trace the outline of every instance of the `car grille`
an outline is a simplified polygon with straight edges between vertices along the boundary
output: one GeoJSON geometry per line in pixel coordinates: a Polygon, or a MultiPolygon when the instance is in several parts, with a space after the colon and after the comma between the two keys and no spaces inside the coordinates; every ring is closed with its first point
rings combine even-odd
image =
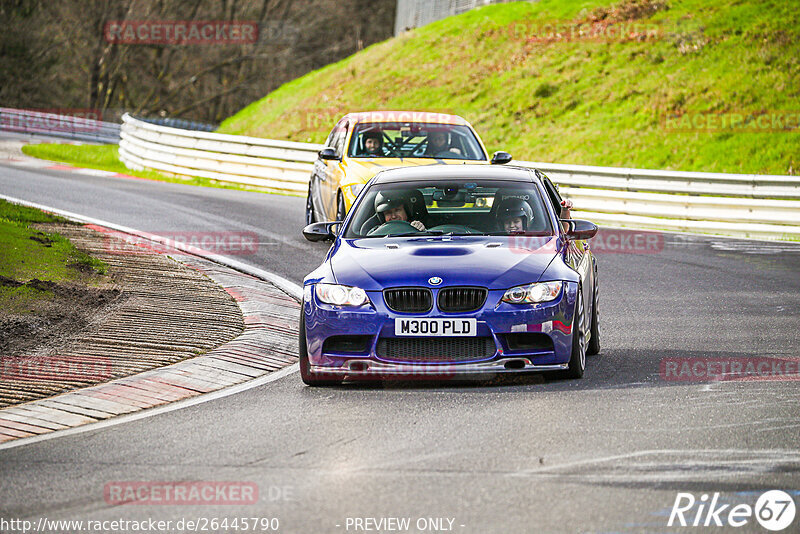
{"type": "Polygon", "coordinates": [[[481,308],[486,300],[488,292],[486,288],[474,287],[453,287],[442,289],[438,295],[437,305],[440,310],[446,312],[468,312],[477,310],[481,308]]]}
{"type": "Polygon", "coordinates": [[[414,313],[426,312],[432,310],[432,294],[430,290],[426,288],[394,288],[383,291],[384,299],[389,309],[396,312],[414,313]]]}
{"type": "Polygon", "coordinates": [[[497,350],[492,337],[457,337],[453,338],[435,337],[433,338],[383,338],[379,340],[377,347],[377,355],[382,358],[396,361],[419,362],[429,362],[434,361],[445,362],[466,361],[486,359],[492,357],[497,350]]]}

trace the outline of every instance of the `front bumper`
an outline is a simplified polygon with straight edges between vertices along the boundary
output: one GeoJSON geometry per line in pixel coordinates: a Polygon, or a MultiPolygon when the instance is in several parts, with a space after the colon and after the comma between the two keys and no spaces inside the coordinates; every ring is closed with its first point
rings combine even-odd
{"type": "Polygon", "coordinates": [[[571,327],[578,284],[565,281],[564,289],[556,300],[538,305],[512,305],[500,301],[505,290],[491,290],[483,307],[479,311],[468,313],[443,313],[436,310],[422,314],[396,313],[386,307],[381,292],[368,292],[371,303],[357,308],[332,306],[319,301],[312,290],[306,290],[303,305],[310,372],[320,377],[351,378],[392,378],[396,377],[443,378],[530,372],[560,371],[566,369],[571,355],[572,338],[571,327]],[[395,338],[394,320],[401,317],[448,318],[475,318],[477,322],[477,336],[491,339],[495,347],[494,353],[473,359],[449,361],[432,358],[421,361],[395,360],[377,351],[380,339],[395,338]],[[330,349],[325,341],[334,336],[359,336],[366,340],[363,349],[355,352],[343,352],[330,349]],[[552,342],[548,348],[522,348],[510,345],[509,336],[521,333],[531,333],[548,337],[552,342]]]}
{"type": "Polygon", "coordinates": [[[567,369],[568,364],[534,364],[527,358],[512,357],[496,359],[491,361],[474,363],[428,365],[383,362],[370,359],[350,359],[341,366],[337,367],[310,365],[310,373],[323,377],[332,377],[358,379],[363,378],[404,378],[417,377],[434,379],[449,378],[460,376],[478,376],[527,372],[537,372],[562,371],[567,369]]]}

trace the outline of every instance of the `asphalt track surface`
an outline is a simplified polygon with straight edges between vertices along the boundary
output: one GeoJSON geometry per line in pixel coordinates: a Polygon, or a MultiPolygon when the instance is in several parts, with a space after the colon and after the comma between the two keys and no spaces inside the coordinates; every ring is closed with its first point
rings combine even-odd
{"type": "MultiPolygon", "coordinates": [[[[419,529],[418,518],[449,518],[452,532],[676,532],[666,525],[678,492],[719,495],[720,502],[753,504],[762,491],[784,489],[800,504],[800,389],[794,380],[667,381],[661,373],[664,358],[797,358],[800,354],[800,246],[666,234],[663,249],[647,254],[600,254],[602,354],[588,358],[586,378],[576,381],[551,380],[538,375],[487,384],[405,384],[316,388],[304,387],[297,372],[265,385],[210,402],[103,429],[0,451],[0,519],[132,520],[255,517],[279,518],[281,533],[390,531],[356,529],[355,518],[410,518],[410,532],[447,530],[419,529]],[[261,495],[256,505],[163,505],[112,506],[104,500],[104,486],[114,481],[241,481],[257,483],[261,495]]],[[[300,234],[305,199],[245,192],[0,166],[0,193],[155,233],[186,231],[252,231],[261,236],[258,253],[237,259],[298,282],[322,261],[327,245],[307,243],[300,234]]],[[[764,532],[754,517],[737,532],[764,532]]],[[[800,516],[786,532],[800,530],[800,516]]],[[[730,528],[686,529],[721,532],[730,528]]],[[[685,517],[694,520],[695,506],[685,517]]]]}

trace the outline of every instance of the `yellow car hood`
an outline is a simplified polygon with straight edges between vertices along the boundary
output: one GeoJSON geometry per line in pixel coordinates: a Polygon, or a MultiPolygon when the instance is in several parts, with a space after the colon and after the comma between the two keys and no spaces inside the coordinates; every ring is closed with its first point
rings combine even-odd
{"type": "Polygon", "coordinates": [[[376,174],[380,171],[393,168],[432,165],[483,164],[489,164],[489,161],[462,160],[448,159],[416,158],[347,158],[345,176],[342,183],[343,187],[356,184],[364,184],[376,174]]]}

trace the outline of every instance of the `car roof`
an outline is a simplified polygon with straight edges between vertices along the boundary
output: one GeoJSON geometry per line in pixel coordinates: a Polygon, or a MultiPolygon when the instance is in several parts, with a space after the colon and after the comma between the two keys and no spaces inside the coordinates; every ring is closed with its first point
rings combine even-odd
{"type": "Polygon", "coordinates": [[[427,165],[389,169],[382,171],[375,176],[374,183],[379,184],[386,183],[443,180],[464,179],[513,181],[518,182],[533,182],[537,179],[533,169],[515,166],[507,166],[465,164],[461,165],[455,164],[448,165],[433,164],[427,165]]]}
{"type": "Polygon", "coordinates": [[[382,123],[389,122],[412,123],[427,123],[457,125],[464,125],[469,126],[468,122],[460,116],[441,113],[413,111],[370,111],[366,112],[360,112],[348,113],[344,118],[357,123],[382,123]]]}

